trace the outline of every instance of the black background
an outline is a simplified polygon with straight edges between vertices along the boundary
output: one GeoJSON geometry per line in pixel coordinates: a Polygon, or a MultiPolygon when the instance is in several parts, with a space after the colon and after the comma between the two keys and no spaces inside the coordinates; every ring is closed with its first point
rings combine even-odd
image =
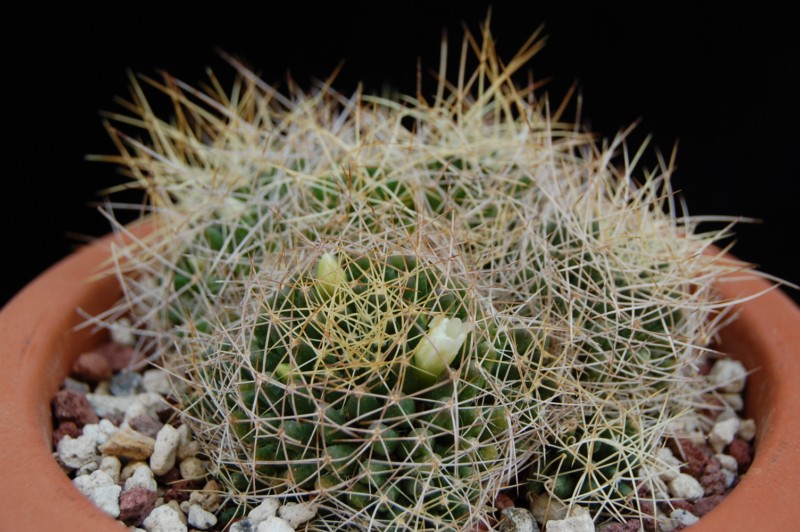
{"type": "MultiPolygon", "coordinates": [[[[33,5],[4,13],[2,188],[0,192],[0,222],[2,226],[0,305],[40,272],[70,252],[86,236],[101,236],[109,226],[91,205],[99,199],[96,191],[123,180],[112,166],[84,161],[85,154],[115,152],[101,124],[99,110],[118,110],[113,97],[127,95],[127,70],[154,75],[161,68],[192,84],[203,81],[207,65],[225,79],[232,71],[214,50],[220,48],[243,59],[269,82],[281,82],[289,70],[300,86],[308,86],[312,79],[326,77],[344,59],[344,68],[335,85],[344,92],[352,91],[360,78],[368,91],[380,90],[384,83],[414,94],[418,58],[429,87],[434,87],[428,72],[437,68],[441,30],[447,29],[453,48],[460,47],[463,21],[475,33],[487,15],[487,2],[428,1],[424,2],[337,2],[318,7],[306,2],[270,3],[215,2],[212,7],[154,7],[139,3],[106,3],[103,11],[69,7],[51,9],[33,5]]],[[[638,119],[642,121],[630,139],[634,146],[651,133],[654,147],[668,154],[679,141],[675,182],[692,214],[737,215],[759,218],[762,223],[739,225],[735,253],[771,274],[798,283],[800,272],[794,261],[799,227],[798,89],[793,80],[797,69],[796,25],[787,12],[763,2],[739,7],[713,2],[613,3],[601,2],[493,2],[492,27],[500,55],[507,60],[536,28],[543,24],[549,43],[530,65],[536,78],[553,77],[546,90],[557,101],[576,80],[583,94],[585,122],[597,133],[608,138],[638,119]]],[[[644,164],[654,165],[653,149],[644,164]]]]}

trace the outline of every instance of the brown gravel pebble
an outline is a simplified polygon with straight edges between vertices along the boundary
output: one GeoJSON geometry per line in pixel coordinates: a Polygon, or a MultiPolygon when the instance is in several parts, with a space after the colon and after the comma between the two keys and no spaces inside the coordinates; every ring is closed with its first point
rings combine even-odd
{"type": "Polygon", "coordinates": [[[86,382],[95,383],[111,378],[112,370],[106,358],[97,352],[88,352],[79,356],[71,369],[71,375],[86,382]]]}
{"type": "Polygon", "coordinates": [[[95,348],[94,352],[104,357],[107,361],[112,371],[119,371],[129,367],[133,358],[134,352],[132,347],[123,345],[113,342],[108,342],[95,348]]]}
{"type": "Polygon", "coordinates": [[[54,417],[62,424],[66,422],[72,422],[79,428],[83,427],[84,425],[98,423],[99,420],[84,394],[69,390],[61,390],[55,396],[52,401],[53,413],[54,417]]]}
{"type": "Polygon", "coordinates": [[[139,526],[154,508],[157,498],[157,493],[149,490],[143,487],[135,487],[123,492],[120,496],[119,501],[120,510],[119,519],[123,521],[130,526],[139,526]]]}
{"type": "Polygon", "coordinates": [[[503,493],[499,493],[496,497],[494,505],[497,510],[501,511],[506,508],[512,507],[516,506],[515,505],[514,501],[507,495],[503,493]]]}
{"type": "Polygon", "coordinates": [[[142,414],[129,419],[128,424],[130,427],[138,432],[155,439],[158,432],[162,427],[163,423],[149,415],[145,414],[142,414]]]}
{"type": "Polygon", "coordinates": [[[691,512],[698,517],[704,516],[720,503],[724,499],[724,495],[712,495],[697,500],[694,504],[691,512]]]}
{"type": "Polygon", "coordinates": [[[692,503],[686,500],[677,499],[667,502],[663,503],[663,507],[662,510],[667,513],[670,513],[674,510],[682,509],[687,511],[692,512],[693,507],[692,503]]]}
{"type": "Polygon", "coordinates": [[[188,500],[191,492],[202,487],[203,483],[202,479],[193,479],[189,480],[180,480],[170,484],[168,489],[165,492],[163,496],[165,503],[175,500],[181,502],[188,500]]]}
{"type": "Polygon", "coordinates": [[[745,473],[749,467],[752,461],[752,448],[750,444],[741,438],[735,438],[728,446],[726,453],[734,457],[738,464],[739,473],[745,473]]]}
{"type": "Polygon", "coordinates": [[[712,457],[707,463],[702,474],[697,479],[703,487],[705,496],[714,495],[719,495],[724,494],[727,488],[726,483],[726,476],[721,470],[721,466],[719,461],[716,457],[712,457]]]}
{"type": "Polygon", "coordinates": [[[703,473],[708,462],[714,458],[712,450],[705,446],[697,445],[688,439],[681,438],[679,439],[673,439],[669,440],[668,445],[675,456],[687,462],[680,470],[696,478],[703,473]]]}
{"type": "MultiPolygon", "coordinates": [[[[640,501],[640,508],[642,515],[647,516],[651,516],[655,515],[655,507],[653,503],[648,501],[640,501]]],[[[655,520],[651,517],[644,517],[641,521],[642,528],[647,531],[656,531],[656,525],[655,520]]]]}
{"type": "Polygon", "coordinates": [[[73,421],[67,421],[60,424],[57,429],[53,432],[52,439],[54,448],[57,448],[58,442],[65,436],[76,438],[82,435],[82,431],[73,421]]]}
{"type": "Polygon", "coordinates": [[[630,519],[623,523],[615,523],[603,526],[604,527],[599,528],[599,532],[637,532],[640,530],[641,524],[638,519],[630,519]]]}
{"type": "Polygon", "coordinates": [[[159,483],[169,485],[177,482],[184,479],[181,475],[179,468],[173,467],[172,469],[168,470],[165,474],[156,476],[159,483]]]}

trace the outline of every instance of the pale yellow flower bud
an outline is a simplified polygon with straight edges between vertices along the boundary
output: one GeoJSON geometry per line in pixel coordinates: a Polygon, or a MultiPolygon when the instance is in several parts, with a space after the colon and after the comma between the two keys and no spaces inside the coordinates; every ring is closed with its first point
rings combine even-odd
{"type": "Polygon", "coordinates": [[[344,284],[346,280],[345,272],[340,266],[337,258],[330,253],[325,252],[319,260],[317,271],[317,289],[320,296],[324,299],[330,298],[333,294],[337,286],[344,284]]]}
{"type": "Polygon", "coordinates": [[[467,326],[458,318],[446,318],[439,314],[430,321],[426,336],[421,339],[414,352],[414,366],[434,376],[438,376],[452,363],[465,340],[469,331],[467,326]]]}

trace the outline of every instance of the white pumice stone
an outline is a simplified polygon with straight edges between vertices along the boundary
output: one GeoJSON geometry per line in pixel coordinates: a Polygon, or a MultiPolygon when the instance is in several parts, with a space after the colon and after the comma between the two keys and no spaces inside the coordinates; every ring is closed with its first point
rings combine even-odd
{"type": "Polygon", "coordinates": [[[259,505],[249,512],[248,517],[255,525],[265,520],[270,517],[277,515],[277,511],[281,503],[277,499],[271,498],[266,498],[259,505]]]}
{"type": "Polygon", "coordinates": [[[121,487],[117,485],[109,475],[102,471],[96,471],[90,475],[84,475],[76,477],[73,481],[74,486],[91,500],[94,504],[104,512],[114,518],[118,517],[120,512],[119,502],[119,498],[121,491],[121,487]]]}
{"type": "Polygon", "coordinates": [[[670,519],[675,526],[681,525],[687,527],[699,521],[699,518],[690,512],[686,510],[682,509],[677,509],[672,511],[670,515],[670,519]]]}
{"type": "Polygon", "coordinates": [[[150,458],[150,467],[155,475],[162,475],[166,473],[174,467],[179,439],[179,435],[177,429],[168,424],[161,428],[156,436],[153,452],[150,458]]]}
{"type": "Polygon", "coordinates": [[[142,466],[135,469],[131,476],[124,481],[124,490],[127,491],[137,487],[141,487],[151,491],[156,491],[158,486],[154,478],[154,475],[151,469],[145,465],[142,466]]]}
{"type": "Polygon", "coordinates": [[[75,476],[89,475],[99,469],[99,462],[91,462],[84,465],[75,472],[75,476]]]}
{"type": "Polygon", "coordinates": [[[131,461],[123,467],[121,471],[119,480],[123,482],[129,479],[139,467],[144,467],[150,469],[146,462],[142,461],[131,461]]]}
{"type": "Polygon", "coordinates": [[[720,453],[727,445],[733,441],[739,428],[740,420],[737,418],[732,418],[716,422],[709,433],[708,438],[709,443],[716,453],[720,453]]]}
{"type": "Polygon", "coordinates": [[[679,499],[686,499],[692,502],[700,498],[704,495],[704,490],[701,484],[693,477],[684,473],[683,472],[669,483],[669,490],[672,495],[679,499]]]}
{"type": "Polygon", "coordinates": [[[737,433],[740,438],[748,442],[753,440],[756,434],[756,425],[755,420],[751,419],[745,419],[740,421],[739,427],[737,433]]]}
{"type": "Polygon", "coordinates": [[[747,370],[741,362],[731,359],[719,359],[713,366],[708,375],[708,381],[724,393],[740,393],[744,388],[747,375],[747,370]]]}
{"type": "Polygon", "coordinates": [[[736,480],[737,476],[736,471],[727,469],[721,469],[721,473],[725,476],[725,488],[730,488],[736,480]]]}
{"type": "Polygon", "coordinates": [[[187,524],[187,518],[186,514],[182,511],[180,507],[180,503],[176,500],[172,500],[167,503],[163,504],[166,506],[172,507],[179,516],[180,520],[185,524],[187,524]]]}
{"type": "Polygon", "coordinates": [[[725,408],[719,413],[714,421],[716,423],[729,420],[734,418],[739,419],[738,415],[733,409],[729,408],[725,408]]]}
{"type": "Polygon", "coordinates": [[[498,532],[539,532],[538,525],[530,512],[526,508],[510,507],[502,510],[501,514],[503,517],[497,528],[498,532]]]}
{"type": "Polygon", "coordinates": [[[117,484],[120,480],[121,464],[120,460],[116,457],[112,456],[106,456],[101,459],[99,470],[104,472],[117,484]]]}
{"type": "Polygon", "coordinates": [[[706,437],[701,424],[697,416],[690,414],[668,422],[667,433],[672,437],[689,439],[693,443],[697,445],[704,445],[706,437]]]}
{"type": "Polygon", "coordinates": [[[102,445],[107,442],[110,437],[119,430],[113,423],[106,419],[101,419],[98,424],[88,424],[83,427],[83,435],[91,435],[95,440],[97,446],[102,445]]]}
{"type": "Polygon", "coordinates": [[[94,394],[86,394],[87,399],[97,415],[104,418],[116,416],[123,416],[127,410],[132,404],[139,403],[145,407],[148,414],[155,416],[158,411],[168,407],[168,403],[161,395],[149,392],[128,396],[117,396],[98,394],[96,389],[94,394]]]}
{"type": "Polygon", "coordinates": [[[721,394],[721,398],[725,401],[726,405],[732,410],[737,411],[737,412],[742,410],[744,406],[744,401],[740,393],[728,393],[724,394],[721,394]]]}
{"type": "Polygon", "coordinates": [[[103,394],[98,394],[96,390],[95,393],[86,394],[87,399],[94,410],[98,417],[108,417],[124,415],[125,411],[136,402],[136,396],[114,396],[103,394]]]}
{"type": "Polygon", "coordinates": [[[721,453],[714,455],[720,463],[721,467],[726,470],[734,472],[738,470],[738,463],[733,456],[721,453]]]}
{"type": "Polygon", "coordinates": [[[203,478],[206,474],[206,470],[205,463],[199,459],[192,456],[181,461],[179,467],[180,474],[183,479],[192,479],[203,478]]]}
{"type": "Polygon", "coordinates": [[[154,508],[144,521],[143,526],[149,532],[188,532],[187,525],[181,520],[182,512],[176,511],[174,507],[169,505],[164,505],[154,508]]]}
{"type": "Polygon", "coordinates": [[[58,461],[62,464],[72,469],[78,469],[90,463],[95,463],[99,462],[100,457],[97,452],[97,445],[95,439],[92,435],[83,435],[73,439],[71,436],[65,436],[58,442],[56,452],[58,461]]]}
{"type": "Polygon", "coordinates": [[[308,502],[303,503],[288,503],[279,507],[278,512],[278,516],[287,522],[292,528],[296,528],[314,518],[317,514],[318,508],[315,504],[308,502]]]}
{"type": "Polygon", "coordinates": [[[136,402],[131,404],[125,411],[123,421],[120,428],[124,428],[129,427],[129,421],[134,418],[138,416],[144,415],[148,415],[148,409],[142,403],[136,402]]]}
{"type": "Polygon", "coordinates": [[[135,337],[132,331],[131,323],[129,319],[123,317],[117,320],[117,321],[110,325],[110,333],[112,341],[118,344],[126,346],[131,346],[135,345],[135,337]]]}
{"type": "Polygon", "coordinates": [[[193,457],[200,452],[200,446],[199,442],[193,440],[192,437],[191,430],[188,425],[184,424],[178,427],[179,441],[178,448],[176,452],[176,456],[178,460],[183,460],[190,457],[193,457]]]}
{"type": "Polygon", "coordinates": [[[217,523],[217,518],[211,513],[205,510],[197,504],[189,506],[188,515],[188,524],[197,529],[201,530],[205,530],[213,526],[217,523]]]}
{"type": "Polygon", "coordinates": [[[656,451],[656,459],[660,462],[659,473],[659,477],[663,482],[668,482],[675,478],[679,474],[682,463],[679,459],[675,457],[670,449],[666,447],[662,447],[656,451]]]}
{"type": "Polygon", "coordinates": [[[545,526],[545,532],[595,532],[594,522],[589,512],[585,508],[579,507],[575,507],[569,513],[566,518],[559,520],[552,520],[547,522],[545,526]]]}
{"type": "Polygon", "coordinates": [[[142,385],[145,391],[162,395],[168,395],[171,390],[168,374],[162,370],[156,369],[151,369],[144,372],[142,378],[142,385]]]}
{"type": "Polygon", "coordinates": [[[256,532],[295,532],[295,530],[289,523],[277,516],[268,516],[265,520],[258,523],[256,528],[256,532]]]}
{"type": "Polygon", "coordinates": [[[177,429],[179,437],[179,445],[186,445],[192,441],[192,435],[190,427],[185,424],[181,424],[177,429]]]}

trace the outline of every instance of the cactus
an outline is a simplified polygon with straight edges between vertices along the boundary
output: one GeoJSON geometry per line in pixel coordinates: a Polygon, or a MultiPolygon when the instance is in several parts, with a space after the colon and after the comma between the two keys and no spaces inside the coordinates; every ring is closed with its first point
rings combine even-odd
{"type": "Polygon", "coordinates": [[[344,97],[326,84],[309,93],[280,94],[230,57],[240,76],[229,96],[214,82],[206,94],[166,75],[163,82],[141,78],[175,102],[174,122],[154,116],[137,79],[128,108],[136,117],[112,116],[118,122],[143,128],[151,140],[149,145],[109,126],[122,154],[104,159],[126,165],[149,195],[156,231],[119,252],[117,266],[126,299],[98,320],[130,313],[144,349],[172,373],[182,421],[190,424],[236,504],[247,506],[269,495],[317,501],[321,510],[311,529],[338,530],[346,523],[379,529],[461,529],[494,523],[493,499],[500,490],[528,485],[532,497],[592,507],[599,523],[639,515],[638,495],[661,465],[656,458],[668,425],[703,400],[696,369],[728,303],[714,300],[712,281],[735,267],[703,253],[727,232],[697,233],[694,219],[676,213],[667,164],[635,181],[622,137],[603,145],[561,115],[511,78],[542,45],[534,37],[504,66],[495,56],[487,27],[481,42],[468,35],[482,62],[471,77],[462,70],[457,85],[441,80],[433,103],[420,98],[344,97]],[[621,166],[613,162],[618,151],[626,155],[621,166]]]}

